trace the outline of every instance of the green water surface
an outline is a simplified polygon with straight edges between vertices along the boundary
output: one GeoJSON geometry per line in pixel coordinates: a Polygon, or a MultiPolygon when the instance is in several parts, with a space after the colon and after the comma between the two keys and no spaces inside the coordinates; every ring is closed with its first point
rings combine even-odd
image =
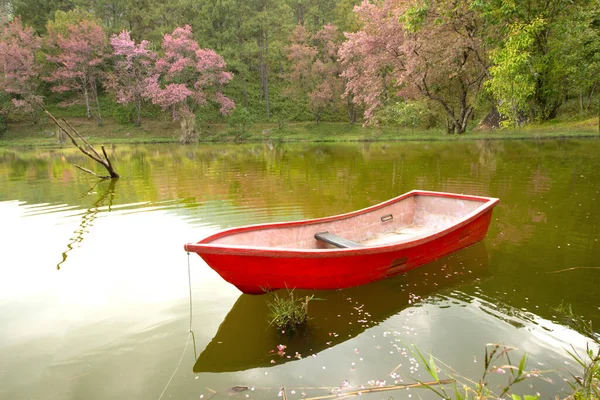
{"type": "MultiPolygon", "coordinates": [[[[408,349],[413,344],[425,353],[431,353],[462,376],[478,380],[482,373],[485,344],[500,343],[516,347],[514,360],[527,352],[532,376],[515,388],[515,393],[565,397],[570,387],[562,380],[578,369],[565,350],[570,344],[581,350],[589,340],[565,326],[555,307],[570,303],[575,313],[600,325],[600,140],[509,141],[445,143],[260,144],[179,146],[175,145],[117,146],[108,150],[122,179],[102,182],[72,167],[98,168],[71,148],[0,149],[0,399],[123,399],[276,398],[283,386],[289,399],[329,394],[325,387],[370,387],[369,381],[406,382],[431,379],[408,349]],[[257,223],[313,218],[347,212],[381,202],[414,189],[452,192],[501,198],[485,241],[406,274],[369,285],[339,291],[297,292],[299,296],[315,294],[306,330],[291,336],[268,327],[268,296],[242,296],[195,255],[190,255],[193,335],[189,335],[188,259],[182,244],[194,242],[222,228],[257,223]],[[277,355],[277,345],[286,345],[285,354],[277,355]],[[230,389],[235,385],[250,388],[239,392],[230,389]]],[[[371,398],[431,397],[431,392],[413,390],[367,395],[371,398]]],[[[496,389],[508,380],[505,374],[490,373],[490,387],[496,389]]]]}

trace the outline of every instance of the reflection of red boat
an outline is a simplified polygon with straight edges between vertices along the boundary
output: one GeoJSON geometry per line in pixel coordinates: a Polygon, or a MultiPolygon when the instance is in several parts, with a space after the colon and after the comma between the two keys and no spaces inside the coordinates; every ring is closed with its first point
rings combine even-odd
{"type": "Polygon", "coordinates": [[[360,285],[386,278],[427,263],[483,239],[487,233],[493,208],[500,200],[492,198],[415,190],[380,204],[362,210],[335,216],[311,220],[255,225],[229,229],[210,236],[195,244],[185,244],[185,250],[197,253],[226,280],[247,294],[260,294],[266,291],[284,288],[315,289],[335,289],[360,285]]]}
{"type": "MultiPolygon", "coordinates": [[[[365,285],[339,290],[319,291],[317,301],[311,301],[309,308],[310,317],[305,326],[291,334],[284,334],[270,326],[269,305],[273,300],[272,295],[258,296],[241,294],[224,319],[215,335],[198,357],[193,369],[194,373],[209,372],[229,372],[257,368],[267,368],[298,360],[294,355],[296,352],[305,357],[335,346],[360,335],[368,329],[380,324],[409,307],[422,306],[420,298],[427,304],[452,303],[459,301],[467,303],[472,300],[462,290],[487,277],[489,260],[485,243],[480,242],[468,248],[437,260],[409,273],[365,285]],[[279,343],[287,346],[286,353],[292,357],[280,356],[275,352],[279,343]]],[[[315,292],[311,291],[296,290],[295,297],[301,299],[315,292]]]]}

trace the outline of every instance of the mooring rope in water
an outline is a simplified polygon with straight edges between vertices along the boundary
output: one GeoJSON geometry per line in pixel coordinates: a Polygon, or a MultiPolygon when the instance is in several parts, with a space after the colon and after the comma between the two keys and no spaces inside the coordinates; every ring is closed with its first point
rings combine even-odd
{"type": "Polygon", "coordinates": [[[187,341],[178,363],[170,378],[165,386],[158,399],[159,400],[161,400],[163,396],[170,384],[177,372],[181,364],[188,347],[190,341],[191,333],[192,332],[188,332],[188,334],[187,341]]]}
{"type": "Polygon", "coordinates": [[[194,334],[192,330],[192,293],[191,282],[190,253],[187,251],[188,261],[187,265],[188,269],[188,276],[189,298],[189,329],[187,338],[186,343],[178,363],[170,378],[165,386],[158,399],[161,400],[163,396],[177,372],[182,362],[190,341],[190,339],[194,334]]]}
{"type": "Polygon", "coordinates": [[[188,260],[187,264],[188,270],[188,278],[189,298],[189,331],[192,332],[192,289],[191,285],[190,258],[190,254],[191,253],[187,252],[187,256],[188,260]]]}

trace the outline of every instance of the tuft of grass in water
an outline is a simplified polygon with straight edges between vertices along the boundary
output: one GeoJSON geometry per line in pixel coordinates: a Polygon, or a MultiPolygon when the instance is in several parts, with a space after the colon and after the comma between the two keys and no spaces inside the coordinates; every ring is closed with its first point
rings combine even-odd
{"type": "Polygon", "coordinates": [[[278,293],[273,293],[273,301],[269,301],[268,305],[270,312],[269,317],[271,325],[278,329],[291,332],[305,324],[308,318],[308,304],[314,297],[314,295],[298,298],[294,296],[294,290],[288,290],[285,296],[278,293]]]}
{"type": "Polygon", "coordinates": [[[568,325],[585,336],[591,339],[595,345],[596,349],[592,349],[588,342],[584,355],[579,353],[571,346],[572,351],[566,350],[572,359],[577,362],[582,369],[582,376],[577,376],[572,373],[572,380],[569,384],[573,390],[572,398],[579,400],[584,400],[600,399],[600,335],[593,330],[591,321],[586,320],[574,313],[570,304],[562,304],[554,310],[558,312],[565,318],[568,325]]]}

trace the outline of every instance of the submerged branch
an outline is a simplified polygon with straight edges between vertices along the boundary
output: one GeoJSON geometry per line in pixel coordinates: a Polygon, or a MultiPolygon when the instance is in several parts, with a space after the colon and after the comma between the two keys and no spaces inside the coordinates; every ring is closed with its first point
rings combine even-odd
{"type": "Polygon", "coordinates": [[[442,380],[427,382],[422,382],[407,384],[401,384],[397,385],[368,388],[335,394],[331,395],[314,397],[306,399],[307,400],[321,400],[337,398],[342,398],[370,393],[397,390],[410,388],[429,387],[427,386],[440,385],[451,384],[457,382],[453,379],[446,379],[442,380]]]}
{"type": "Polygon", "coordinates": [[[600,269],[600,267],[573,267],[569,268],[555,271],[546,272],[547,274],[551,274],[564,272],[581,269],[600,269]]]}
{"type": "Polygon", "coordinates": [[[101,179],[110,179],[110,176],[104,175],[99,175],[92,171],[88,169],[75,164],[73,164],[73,166],[83,171],[84,172],[91,174],[101,179]]]}

